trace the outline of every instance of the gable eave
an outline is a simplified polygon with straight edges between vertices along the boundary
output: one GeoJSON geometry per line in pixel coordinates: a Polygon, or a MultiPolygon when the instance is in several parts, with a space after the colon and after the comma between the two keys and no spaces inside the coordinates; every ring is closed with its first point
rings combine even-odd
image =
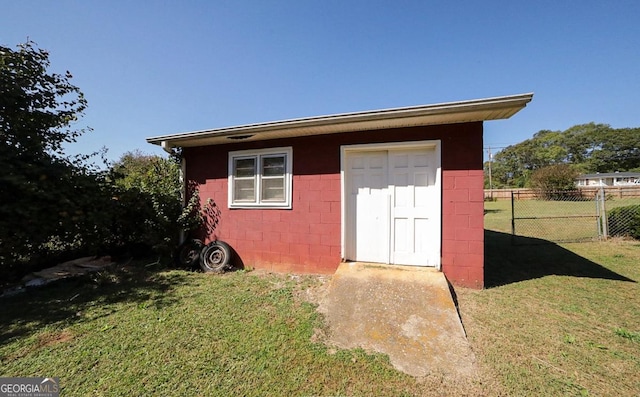
{"type": "Polygon", "coordinates": [[[168,148],[173,147],[187,147],[226,144],[241,141],[254,141],[360,131],[472,122],[505,119],[509,118],[526,106],[532,99],[533,93],[516,95],[409,107],[330,115],[253,124],[159,136],[147,138],[147,142],[168,148]]]}

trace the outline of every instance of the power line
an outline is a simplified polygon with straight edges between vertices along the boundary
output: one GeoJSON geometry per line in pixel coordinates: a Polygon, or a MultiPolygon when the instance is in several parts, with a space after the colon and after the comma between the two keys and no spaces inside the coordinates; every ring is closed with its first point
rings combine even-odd
{"type": "Polygon", "coordinates": [[[482,148],[486,150],[491,149],[503,149],[514,145],[502,146],[496,146],[490,145],[492,146],[484,147],[482,148]]]}

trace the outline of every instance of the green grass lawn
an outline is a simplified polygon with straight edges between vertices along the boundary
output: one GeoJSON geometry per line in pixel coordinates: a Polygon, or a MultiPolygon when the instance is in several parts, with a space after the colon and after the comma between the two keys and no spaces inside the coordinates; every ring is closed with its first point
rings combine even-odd
{"type": "Polygon", "coordinates": [[[593,242],[585,243],[509,246],[510,236],[487,231],[487,275],[490,288],[480,291],[457,288],[461,313],[470,341],[483,365],[500,380],[508,395],[547,395],[640,396],[640,288],[636,281],[640,280],[640,242],[593,242]]]}
{"type": "MultiPolygon", "coordinates": [[[[73,280],[61,281],[20,295],[0,299],[0,376],[60,376],[64,396],[162,395],[243,396],[378,396],[541,395],[640,396],[640,286],[640,243],[632,241],[593,242],[556,245],[529,239],[533,244],[510,245],[511,236],[500,231],[486,231],[486,290],[479,291],[455,287],[461,315],[479,366],[478,377],[467,384],[438,375],[418,380],[394,370],[385,356],[357,350],[344,351],[325,346],[322,342],[323,319],[303,297],[310,291],[319,291],[322,284],[317,277],[262,274],[242,271],[223,275],[211,275],[143,266],[125,266],[73,280]]],[[[486,225],[499,224],[502,212],[488,212],[486,225]]]]}
{"type": "Polygon", "coordinates": [[[485,283],[490,288],[480,291],[456,288],[461,314],[471,343],[483,366],[498,378],[509,395],[553,395],[640,396],[640,259],[640,242],[618,240],[557,244],[533,238],[516,237],[514,245],[509,230],[510,215],[503,202],[486,203],[485,229],[485,249],[485,283]]]}
{"type": "Polygon", "coordinates": [[[181,271],[148,271],[141,267],[123,267],[116,270],[58,283],[20,295],[0,300],[0,376],[55,376],[61,378],[62,396],[158,395],[213,396],[351,395],[415,395],[422,387],[410,377],[393,370],[386,356],[366,354],[363,350],[334,351],[314,340],[314,332],[324,326],[313,305],[293,296],[318,282],[315,278],[271,275],[257,276],[251,272],[211,275],[181,271]]]}

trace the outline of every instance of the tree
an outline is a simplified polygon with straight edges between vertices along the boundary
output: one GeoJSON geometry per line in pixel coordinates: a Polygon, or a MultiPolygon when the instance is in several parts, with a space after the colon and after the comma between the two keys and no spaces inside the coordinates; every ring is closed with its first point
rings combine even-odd
{"type": "Polygon", "coordinates": [[[0,263],[4,268],[55,260],[57,255],[80,255],[126,252],[131,253],[141,246],[165,253],[176,243],[179,231],[178,220],[181,214],[181,186],[179,162],[175,158],[167,159],[135,152],[126,154],[107,171],[102,171],[88,162],[92,155],[66,156],[63,145],[73,142],[90,128],[76,129],[75,124],[88,105],[80,89],[70,83],[71,75],[68,71],[63,75],[49,72],[48,53],[29,42],[17,46],[16,50],[0,46],[0,230],[0,263]]]}
{"type": "Polygon", "coordinates": [[[72,129],[72,123],[82,115],[88,104],[79,88],[70,83],[71,75],[68,71],[63,75],[55,73],[49,73],[46,69],[50,66],[48,51],[35,48],[33,41],[18,45],[18,51],[0,45],[0,126],[5,150],[9,149],[19,158],[27,157],[49,161],[51,157],[64,157],[62,144],[73,142],[88,129],[72,129]]]}
{"type": "Polygon", "coordinates": [[[545,130],[540,131],[531,138],[515,145],[509,146],[495,155],[492,166],[494,185],[500,187],[523,187],[530,186],[532,174],[537,170],[548,166],[562,164],[570,164],[581,173],[625,171],[640,168],[640,128],[632,128],[614,129],[605,124],[588,123],[574,126],[562,132],[545,130]]]}
{"type": "Polygon", "coordinates": [[[640,167],[640,128],[623,128],[621,129],[609,129],[603,135],[601,140],[597,142],[598,146],[591,152],[589,157],[586,162],[586,168],[591,172],[604,172],[627,171],[640,167]]]}
{"type": "Polygon", "coordinates": [[[74,124],[86,109],[87,103],[79,88],[70,83],[71,73],[59,74],[49,72],[49,55],[47,51],[36,48],[33,42],[17,45],[16,50],[0,45],[0,187],[0,264],[29,256],[56,237],[60,239],[73,238],[75,224],[91,205],[80,200],[86,196],[78,193],[85,190],[92,190],[97,182],[86,166],[80,166],[81,161],[64,155],[63,144],[73,142],[88,129],[76,129],[74,124]]]}
{"type": "Polygon", "coordinates": [[[561,140],[561,133],[556,131],[542,130],[535,134],[533,138],[524,141],[516,145],[510,146],[499,152],[495,156],[495,163],[493,164],[494,174],[497,186],[508,186],[523,187],[527,185],[531,174],[535,170],[549,165],[561,163],[566,157],[566,150],[558,144],[561,140]]]}

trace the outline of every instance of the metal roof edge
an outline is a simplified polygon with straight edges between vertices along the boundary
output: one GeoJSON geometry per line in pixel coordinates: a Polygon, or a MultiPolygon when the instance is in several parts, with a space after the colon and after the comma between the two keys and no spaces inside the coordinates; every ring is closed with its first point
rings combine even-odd
{"type": "Polygon", "coordinates": [[[423,117],[433,115],[451,114],[496,109],[514,109],[513,113],[501,118],[507,118],[526,106],[532,99],[533,93],[521,94],[433,104],[394,108],[308,117],[226,127],[150,137],[145,140],[149,143],[160,145],[166,145],[175,140],[195,139],[230,135],[251,134],[282,129],[308,128],[324,126],[396,119],[423,117]]]}
{"type": "Polygon", "coordinates": [[[620,171],[618,172],[606,172],[600,173],[582,174],[577,176],[576,179],[582,179],[599,178],[622,177],[640,177],[640,172],[626,171],[620,171]]]}

